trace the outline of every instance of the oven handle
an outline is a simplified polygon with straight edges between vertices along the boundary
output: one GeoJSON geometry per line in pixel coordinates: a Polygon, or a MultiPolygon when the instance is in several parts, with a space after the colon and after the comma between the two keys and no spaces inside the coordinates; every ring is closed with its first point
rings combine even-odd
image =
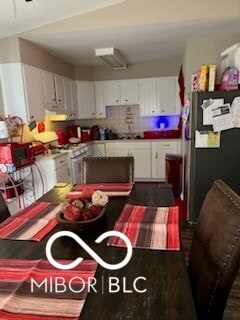
{"type": "Polygon", "coordinates": [[[86,153],[71,159],[72,162],[77,162],[83,158],[86,157],[90,156],[90,152],[86,152],[86,153]]]}

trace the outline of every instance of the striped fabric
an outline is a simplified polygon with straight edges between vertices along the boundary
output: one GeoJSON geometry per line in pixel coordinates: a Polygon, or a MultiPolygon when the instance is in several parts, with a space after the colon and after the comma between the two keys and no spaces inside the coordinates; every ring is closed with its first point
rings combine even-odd
{"type": "MultiPolygon", "coordinates": [[[[126,204],[119,218],[115,223],[114,230],[121,232],[127,236],[131,242],[133,247],[146,248],[160,250],[180,250],[179,225],[179,216],[178,207],[153,207],[137,206],[126,204]]],[[[111,237],[108,242],[108,245],[124,247],[125,243],[120,239],[116,237],[111,237]]]]}
{"type": "Polygon", "coordinates": [[[56,269],[46,260],[8,260],[0,260],[0,320],[77,320],[81,312],[88,292],[88,284],[92,283],[97,266],[95,260],[85,260],[77,267],[72,270],[65,271],[56,269]],[[60,279],[66,285],[66,289],[60,285],[56,291],[56,279],[60,279]],[[39,287],[32,285],[32,279],[39,284],[46,279],[45,284],[39,287]],[[56,292],[61,290],[65,292],[56,292]],[[69,285],[71,282],[71,288],[69,285]]]}
{"type": "Polygon", "coordinates": [[[110,197],[123,197],[128,196],[131,192],[133,185],[132,183],[105,183],[101,184],[79,184],[73,187],[73,191],[69,192],[67,196],[68,199],[76,199],[81,198],[82,194],[85,189],[89,189],[95,191],[95,190],[99,190],[104,192],[110,197]]]}
{"type": "Polygon", "coordinates": [[[36,202],[16,214],[16,215],[10,217],[0,224],[0,239],[25,240],[40,241],[47,234],[57,225],[56,216],[60,209],[60,205],[47,202],[36,202]]]}

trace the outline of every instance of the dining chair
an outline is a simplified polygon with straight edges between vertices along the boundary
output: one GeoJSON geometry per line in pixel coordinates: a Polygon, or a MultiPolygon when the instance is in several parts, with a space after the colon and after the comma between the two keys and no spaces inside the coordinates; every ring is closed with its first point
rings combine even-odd
{"type": "Polygon", "coordinates": [[[0,223],[7,219],[9,216],[10,218],[10,213],[6,204],[2,196],[1,191],[0,194],[0,223]]]}
{"type": "Polygon", "coordinates": [[[81,183],[134,183],[134,157],[86,157],[82,159],[81,168],[81,183]]]}
{"type": "Polygon", "coordinates": [[[203,320],[211,319],[217,320],[222,319],[229,293],[240,266],[240,197],[221,180],[217,180],[206,196],[202,207],[192,243],[189,259],[189,276],[198,319],[203,320]]]}

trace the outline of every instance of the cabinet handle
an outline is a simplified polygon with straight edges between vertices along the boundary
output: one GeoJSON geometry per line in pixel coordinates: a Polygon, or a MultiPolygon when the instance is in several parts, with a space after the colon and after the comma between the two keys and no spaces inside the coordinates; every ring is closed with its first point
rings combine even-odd
{"type": "Polygon", "coordinates": [[[61,99],[58,99],[59,102],[61,102],[61,99]]]}
{"type": "Polygon", "coordinates": [[[169,144],[165,144],[162,146],[166,147],[170,147],[170,145],[169,144]]]}
{"type": "Polygon", "coordinates": [[[158,159],[158,152],[156,152],[155,157],[155,159],[158,159]]]}
{"type": "Polygon", "coordinates": [[[165,112],[165,110],[162,110],[162,112],[165,112]]]}
{"type": "Polygon", "coordinates": [[[64,160],[62,161],[58,162],[61,164],[65,162],[64,160]]]}
{"type": "Polygon", "coordinates": [[[127,102],[128,102],[128,99],[124,100],[127,102]]]}
{"type": "Polygon", "coordinates": [[[156,111],[153,110],[152,112],[154,113],[156,111]]]}
{"type": "Polygon", "coordinates": [[[116,100],[116,102],[119,102],[119,100],[116,100]]]}

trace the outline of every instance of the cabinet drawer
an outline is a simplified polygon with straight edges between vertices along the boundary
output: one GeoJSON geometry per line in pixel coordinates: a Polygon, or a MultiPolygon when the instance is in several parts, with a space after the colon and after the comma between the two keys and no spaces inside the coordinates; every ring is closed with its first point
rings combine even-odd
{"type": "Polygon", "coordinates": [[[178,148],[178,142],[176,141],[167,141],[163,142],[152,142],[153,147],[154,145],[158,148],[164,149],[175,148],[176,148],[176,152],[178,148]]]}
{"type": "Polygon", "coordinates": [[[137,149],[150,149],[150,143],[148,142],[140,142],[130,141],[128,142],[122,142],[110,143],[106,143],[106,148],[109,149],[130,149],[128,150],[137,149]]]}
{"type": "Polygon", "coordinates": [[[55,165],[55,169],[57,169],[63,166],[68,166],[68,157],[69,156],[65,155],[63,156],[62,156],[58,158],[54,159],[55,165]]]}

